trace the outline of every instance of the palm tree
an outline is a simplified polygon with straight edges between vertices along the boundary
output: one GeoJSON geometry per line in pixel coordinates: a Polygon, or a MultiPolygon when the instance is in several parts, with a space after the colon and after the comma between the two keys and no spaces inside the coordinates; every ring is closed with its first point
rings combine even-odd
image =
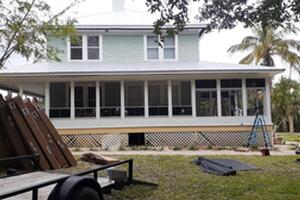
{"type": "Polygon", "coordinates": [[[274,66],[274,56],[279,56],[281,59],[289,64],[291,68],[293,68],[300,72],[300,41],[292,39],[284,39],[285,36],[291,34],[295,34],[299,31],[296,27],[291,25],[284,28],[276,28],[275,30],[272,26],[262,27],[259,25],[253,25],[253,31],[254,35],[245,37],[240,44],[232,45],[228,50],[228,52],[233,54],[239,52],[249,51],[251,52],[240,61],[241,64],[248,64],[253,63],[257,65],[274,66]]]}
{"type": "Polygon", "coordinates": [[[294,131],[294,117],[298,115],[300,110],[300,83],[297,82],[290,79],[287,79],[282,77],[280,81],[274,85],[274,87],[272,90],[272,117],[275,124],[279,127],[282,125],[285,130],[287,128],[286,127],[287,122],[289,126],[289,130],[292,134],[294,131]]]}

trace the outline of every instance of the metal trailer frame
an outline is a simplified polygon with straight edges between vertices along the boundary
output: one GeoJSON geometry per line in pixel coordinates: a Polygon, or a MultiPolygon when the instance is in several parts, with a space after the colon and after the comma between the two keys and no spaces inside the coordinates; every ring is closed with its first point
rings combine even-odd
{"type": "Polygon", "coordinates": [[[38,184],[25,188],[21,188],[12,192],[2,195],[0,195],[0,199],[3,199],[15,196],[24,193],[32,191],[32,200],[38,200],[38,190],[41,188],[51,185],[55,184],[62,183],[70,177],[73,176],[84,176],[90,174],[92,174],[94,179],[97,180],[98,178],[98,172],[106,169],[114,167],[123,165],[124,164],[128,164],[127,172],[128,172],[127,180],[126,184],[131,184],[133,181],[133,159],[130,159],[126,160],[98,167],[94,169],[88,170],[71,175],[61,178],[54,179],[50,181],[43,183],[38,184]]]}

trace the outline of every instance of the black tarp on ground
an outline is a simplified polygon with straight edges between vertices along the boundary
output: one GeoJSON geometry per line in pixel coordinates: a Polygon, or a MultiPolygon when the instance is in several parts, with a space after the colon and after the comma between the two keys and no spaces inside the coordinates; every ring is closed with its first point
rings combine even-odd
{"type": "Polygon", "coordinates": [[[203,172],[210,173],[218,175],[226,176],[231,175],[236,175],[237,171],[254,170],[258,169],[253,165],[248,164],[240,162],[235,160],[229,159],[209,159],[202,157],[200,157],[196,160],[194,160],[194,163],[198,165],[203,172]]]}

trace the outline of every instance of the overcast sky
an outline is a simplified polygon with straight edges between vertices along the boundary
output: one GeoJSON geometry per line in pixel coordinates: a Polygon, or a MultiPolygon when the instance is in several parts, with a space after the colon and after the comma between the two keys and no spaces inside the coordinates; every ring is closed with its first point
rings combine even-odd
{"type": "MultiPolygon", "coordinates": [[[[245,36],[251,34],[251,30],[245,29],[241,26],[231,30],[215,31],[209,34],[205,34],[201,40],[200,45],[200,60],[205,61],[219,62],[232,63],[238,63],[239,61],[245,54],[238,54],[231,56],[227,53],[227,50],[231,45],[239,43],[245,36]]],[[[93,16],[105,12],[110,12],[111,10],[112,0],[86,0],[82,3],[81,3],[71,10],[68,14],[76,18],[80,23],[80,20],[87,20],[89,16],[93,16]]],[[[145,4],[145,0],[126,0],[126,9],[129,9],[141,11],[147,11],[145,4]]],[[[54,13],[60,10],[70,3],[73,0],[46,0],[52,6],[54,13]]],[[[197,13],[199,5],[198,3],[193,3],[193,5],[190,5],[190,10],[191,19],[197,13]]],[[[9,62],[11,64],[15,64],[23,62],[19,58],[15,58],[9,62]]],[[[276,59],[276,63],[278,67],[287,67],[287,65],[279,61],[281,60],[276,59]]],[[[300,81],[299,75],[295,75],[298,73],[293,72],[293,78],[300,81]]],[[[285,75],[288,75],[288,70],[286,70],[285,75]]],[[[275,78],[278,79],[278,76],[275,78]]]]}

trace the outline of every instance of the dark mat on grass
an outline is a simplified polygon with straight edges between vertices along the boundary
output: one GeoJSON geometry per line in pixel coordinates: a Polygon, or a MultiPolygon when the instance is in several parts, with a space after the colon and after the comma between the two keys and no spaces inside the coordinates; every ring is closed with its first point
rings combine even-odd
{"type": "Polygon", "coordinates": [[[209,159],[202,157],[200,157],[192,162],[198,165],[203,172],[210,173],[218,175],[226,176],[231,175],[236,175],[237,171],[253,170],[257,170],[258,168],[253,165],[230,159],[209,159]]]}

